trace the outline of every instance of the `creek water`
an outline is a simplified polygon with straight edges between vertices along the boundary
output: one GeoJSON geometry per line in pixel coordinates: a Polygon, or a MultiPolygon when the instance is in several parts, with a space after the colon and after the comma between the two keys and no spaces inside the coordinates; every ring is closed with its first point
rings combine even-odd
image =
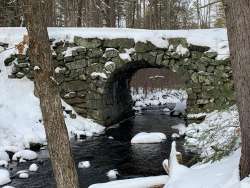
{"type": "MultiPolygon", "coordinates": [[[[104,134],[97,137],[94,137],[81,140],[72,140],[72,149],[76,165],[81,161],[90,161],[92,167],[84,169],[78,169],[79,180],[81,188],[87,188],[89,185],[97,183],[108,182],[109,180],[106,174],[109,170],[116,169],[119,173],[118,179],[122,179],[166,174],[162,166],[162,161],[169,157],[172,139],[171,138],[171,134],[179,131],[172,128],[172,126],[181,123],[185,123],[184,120],[177,117],[171,117],[158,110],[150,110],[124,121],[121,123],[107,129],[104,134]],[[161,143],[153,144],[130,144],[131,137],[140,132],[161,132],[167,134],[167,140],[161,143]]],[[[28,169],[29,165],[36,162],[39,166],[38,172],[30,173],[30,177],[27,179],[23,179],[13,178],[11,185],[17,188],[51,188],[55,187],[55,183],[50,162],[48,158],[48,154],[46,150],[39,151],[39,157],[37,160],[18,164],[11,164],[11,174],[15,174],[19,170],[28,169]]],[[[193,155],[184,151],[183,146],[184,139],[179,139],[177,142],[177,150],[182,153],[184,163],[188,166],[192,164],[192,160],[193,155]]]]}

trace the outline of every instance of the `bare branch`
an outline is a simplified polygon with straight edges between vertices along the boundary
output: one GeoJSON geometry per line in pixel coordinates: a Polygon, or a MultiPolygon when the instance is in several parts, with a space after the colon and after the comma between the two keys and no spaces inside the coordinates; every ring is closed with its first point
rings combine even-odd
{"type": "Polygon", "coordinates": [[[205,8],[212,5],[222,2],[221,0],[217,0],[217,1],[212,2],[200,7],[200,9],[205,8]]]}

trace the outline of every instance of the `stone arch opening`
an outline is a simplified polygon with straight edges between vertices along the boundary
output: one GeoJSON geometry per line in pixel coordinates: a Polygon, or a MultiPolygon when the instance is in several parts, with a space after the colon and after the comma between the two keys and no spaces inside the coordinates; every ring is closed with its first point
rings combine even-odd
{"type": "MultiPolygon", "coordinates": [[[[153,68],[170,70],[168,71],[173,72],[168,66],[152,64],[144,60],[139,61],[133,61],[129,63],[123,65],[112,72],[106,82],[104,88],[103,102],[104,106],[103,113],[103,117],[105,122],[104,124],[108,126],[118,122],[134,115],[134,109],[133,111],[134,102],[132,99],[130,84],[132,78],[135,73],[140,70],[153,68]]],[[[182,86],[179,86],[179,89],[185,89],[189,81],[190,77],[186,74],[182,73],[178,73],[182,79],[182,86]]]]}

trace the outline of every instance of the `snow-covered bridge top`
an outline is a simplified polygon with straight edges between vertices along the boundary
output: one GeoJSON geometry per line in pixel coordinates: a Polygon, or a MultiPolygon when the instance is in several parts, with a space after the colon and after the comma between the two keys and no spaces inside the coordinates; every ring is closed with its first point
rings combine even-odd
{"type": "MultiPolygon", "coordinates": [[[[98,38],[102,39],[106,38],[110,39],[119,38],[131,38],[135,40],[135,42],[139,41],[144,42],[149,41],[159,48],[163,48],[168,46],[167,38],[183,37],[187,39],[188,43],[204,46],[208,46],[212,49],[209,51],[215,51],[219,54],[217,58],[222,59],[229,57],[229,51],[227,34],[226,29],[214,29],[180,30],[151,30],[133,29],[101,28],[62,28],[48,28],[50,38],[56,39],[56,41],[60,40],[73,41],[74,36],[78,36],[86,38],[98,38]]],[[[0,30],[0,42],[5,42],[12,46],[18,43],[23,40],[23,35],[27,33],[25,28],[6,28],[2,27],[0,30]]]]}

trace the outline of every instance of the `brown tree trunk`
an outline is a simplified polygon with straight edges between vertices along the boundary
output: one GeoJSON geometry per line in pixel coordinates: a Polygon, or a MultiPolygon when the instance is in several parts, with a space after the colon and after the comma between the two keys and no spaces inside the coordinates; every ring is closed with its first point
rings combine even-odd
{"type": "Polygon", "coordinates": [[[72,158],[67,129],[64,121],[64,117],[62,111],[62,107],[57,85],[54,80],[54,71],[52,63],[52,57],[46,23],[48,19],[46,13],[49,8],[47,0],[39,1],[41,0],[23,0],[24,16],[27,22],[27,27],[29,38],[30,46],[29,50],[30,54],[31,64],[40,68],[37,72],[36,70],[34,79],[36,91],[40,99],[40,105],[42,113],[47,140],[49,153],[57,186],[57,188],[79,188],[78,179],[74,162],[72,158]]]}
{"type": "Polygon", "coordinates": [[[224,0],[229,40],[231,57],[231,60],[233,68],[234,81],[237,93],[237,100],[239,111],[240,121],[242,140],[242,145],[240,165],[240,175],[241,179],[242,179],[250,174],[250,80],[249,82],[250,76],[250,0],[224,0]]]}
{"type": "Polygon", "coordinates": [[[78,3],[78,8],[77,23],[77,27],[82,27],[82,13],[83,9],[82,11],[83,7],[83,2],[84,4],[83,0],[79,0],[78,3]]]}

